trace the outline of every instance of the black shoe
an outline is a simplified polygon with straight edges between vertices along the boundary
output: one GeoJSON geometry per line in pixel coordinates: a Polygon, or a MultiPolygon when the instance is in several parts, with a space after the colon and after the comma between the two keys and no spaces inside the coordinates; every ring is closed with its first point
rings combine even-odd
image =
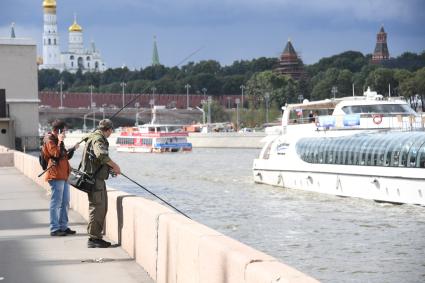
{"type": "Polygon", "coordinates": [[[101,239],[95,239],[89,238],[88,243],[88,248],[107,248],[111,246],[111,243],[103,240],[101,239]]]}
{"type": "Polygon", "coordinates": [[[71,235],[76,234],[76,231],[70,229],[70,228],[66,228],[68,229],[61,231],[64,232],[68,235],[71,235]]]}
{"type": "Polygon", "coordinates": [[[65,236],[68,234],[65,232],[60,230],[57,230],[52,232],[49,234],[52,236],[65,236]]]}

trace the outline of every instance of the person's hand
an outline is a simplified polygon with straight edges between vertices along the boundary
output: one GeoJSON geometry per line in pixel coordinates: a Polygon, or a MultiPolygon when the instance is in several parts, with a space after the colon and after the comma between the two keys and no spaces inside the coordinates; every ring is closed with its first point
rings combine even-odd
{"type": "Polygon", "coordinates": [[[77,150],[79,147],[80,143],[76,143],[74,146],[74,150],[77,150]]]}
{"type": "Polygon", "coordinates": [[[117,174],[121,174],[121,170],[119,166],[120,165],[114,164],[116,165],[112,167],[112,171],[116,174],[119,175],[117,174]]]}
{"type": "Polygon", "coordinates": [[[58,138],[59,142],[63,142],[65,138],[65,133],[61,132],[63,133],[58,134],[58,138]]]}

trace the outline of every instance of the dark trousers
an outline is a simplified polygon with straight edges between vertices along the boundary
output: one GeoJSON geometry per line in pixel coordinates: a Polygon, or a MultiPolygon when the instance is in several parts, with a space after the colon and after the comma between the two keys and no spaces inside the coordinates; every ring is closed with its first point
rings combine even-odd
{"type": "Polygon", "coordinates": [[[103,235],[102,232],[104,228],[105,219],[107,211],[108,202],[107,201],[107,194],[105,181],[103,180],[96,179],[95,186],[95,191],[88,193],[89,207],[89,221],[87,229],[88,234],[90,238],[97,239],[102,239],[103,235]]]}

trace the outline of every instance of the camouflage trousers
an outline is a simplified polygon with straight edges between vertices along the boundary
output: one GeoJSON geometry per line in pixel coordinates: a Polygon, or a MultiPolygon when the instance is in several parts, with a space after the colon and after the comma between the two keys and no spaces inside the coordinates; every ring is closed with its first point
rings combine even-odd
{"type": "Polygon", "coordinates": [[[87,229],[88,234],[90,238],[95,239],[102,239],[105,220],[106,215],[108,206],[107,194],[105,181],[101,179],[96,179],[95,186],[95,190],[89,193],[88,192],[89,208],[89,221],[87,229]]]}

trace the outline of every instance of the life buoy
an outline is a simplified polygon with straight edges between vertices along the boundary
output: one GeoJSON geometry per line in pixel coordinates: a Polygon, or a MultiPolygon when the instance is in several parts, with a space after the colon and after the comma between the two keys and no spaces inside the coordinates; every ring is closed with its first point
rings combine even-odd
{"type": "Polygon", "coordinates": [[[373,117],[373,123],[377,125],[381,124],[383,116],[379,114],[371,116],[373,117]]]}

